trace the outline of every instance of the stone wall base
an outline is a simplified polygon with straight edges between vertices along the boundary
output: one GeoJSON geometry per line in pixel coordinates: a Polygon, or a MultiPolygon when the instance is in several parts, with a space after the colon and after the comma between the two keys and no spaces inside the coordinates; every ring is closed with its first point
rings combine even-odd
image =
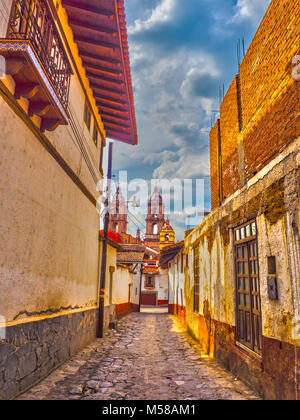
{"type": "Polygon", "coordinates": [[[20,394],[46,376],[52,370],[67,360],[91,342],[96,338],[97,318],[97,309],[85,311],[46,319],[39,321],[26,323],[6,328],[6,340],[0,340],[0,400],[11,399],[20,394]]]}

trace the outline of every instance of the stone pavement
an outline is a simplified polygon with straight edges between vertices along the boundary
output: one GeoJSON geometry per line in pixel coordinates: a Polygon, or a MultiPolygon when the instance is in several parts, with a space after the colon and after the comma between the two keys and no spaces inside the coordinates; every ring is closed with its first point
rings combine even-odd
{"type": "Polygon", "coordinates": [[[137,400],[141,399],[150,400],[215,400],[219,399],[234,400],[248,400],[257,399],[254,393],[245,385],[221,367],[213,360],[201,356],[198,346],[181,328],[177,320],[167,314],[133,313],[119,321],[117,330],[109,331],[102,340],[97,340],[54,372],[40,383],[17,399],[30,399],[34,400],[43,399],[51,400],[72,399],[95,400],[137,400]]]}

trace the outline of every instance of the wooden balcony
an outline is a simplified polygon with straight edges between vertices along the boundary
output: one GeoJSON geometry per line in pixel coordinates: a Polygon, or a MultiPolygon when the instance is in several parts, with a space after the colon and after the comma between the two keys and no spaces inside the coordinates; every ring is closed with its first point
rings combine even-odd
{"type": "Polygon", "coordinates": [[[67,108],[69,95],[70,79],[72,72],[71,67],[51,13],[47,0],[14,0],[12,7],[6,38],[0,40],[0,53],[5,59],[5,75],[13,78],[13,93],[16,99],[25,98],[28,102],[27,112],[30,117],[37,115],[40,119],[40,128],[42,132],[46,130],[51,131],[61,124],[67,124],[68,119],[67,108]]]}

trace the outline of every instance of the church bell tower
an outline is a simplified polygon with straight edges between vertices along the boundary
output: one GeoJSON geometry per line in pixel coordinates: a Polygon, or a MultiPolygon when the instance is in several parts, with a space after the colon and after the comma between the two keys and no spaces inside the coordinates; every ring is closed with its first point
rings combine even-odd
{"type": "Polygon", "coordinates": [[[128,209],[127,204],[124,197],[121,192],[120,187],[118,187],[115,195],[112,201],[109,212],[110,216],[109,225],[109,230],[113,231],[121,235],[123,234],[127,234],[127,228],[128,220],[127,222],[128,213],[128,209]]]}
{"type": "Polygon", "coordinates": [[[148,201],[148,208],[146,222],[146,228],[145,245],[158,251],[159,249],[160,233],[163,226],[165,222],[164,213],[164,207],[162,197],[157,187],[156,187],[152,195],[148,201]]]}

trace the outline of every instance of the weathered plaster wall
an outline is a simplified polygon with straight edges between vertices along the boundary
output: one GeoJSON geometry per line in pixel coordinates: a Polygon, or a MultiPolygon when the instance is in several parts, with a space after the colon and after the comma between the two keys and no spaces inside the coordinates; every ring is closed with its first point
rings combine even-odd
{"type": "MultiPolygon", "coordinates": [[[[117,264],[117,247],[113,247],[108,243],[107,250],[106,278],[105,285],[105,303],[104,301],[105,309],[105,328],[108,328],[110,321],[114,320],[118,317],[136,309],[139,301],[139,294],[135,296],[135,287],[139,287],[139,280],[137,284],[137,277],[134,281],[134,276],[127,267],[117,264]],[[129,286],[130,288],[130,298],[129,295],[129,286]]],[[[99,248],[102,255],[102,241],[99,248]]]]}
{"type": "Polygon", "coordinates": [[[24,124],[0,97],[0,122],[1,132],[0,141],[1,145],[0,168],[1,213],[0,224],[2,247],[0,258],[0,281],[1,285],[0,312],[10,322],[24,321],[33,317],[50,313],[95,306],[97,302],[98,268],[98,236],[99,216],[96,209],[24,124]]]}
{"type": "Polygon", "coordinates": [[[141,271],[141,264],[138,264],[134,272],[133,277],[133,282],[131,298],[131,303],[136,310],[139,304],[140,296],[140,291],[141,271]]]}
{"type": "MultiPolygon", "coordinates": [[[[73,56],[72,64],[74,73],[71,80],[68,112],[72,121],[69,125],[60,127],[53,132],[39,133],[39,118],[27,116],[28,103],[26,99],[14,100],[14,84],[9,76],[0,80],[0,145],[1,149],[0,164],[0,235],[2,244],[0,258],[0,315],[6,319],[7,335],[6,341],[0,343],[0,354],[10,353],[9,360],[0,366],[0,392],[1,398],[5,389],[19,391],[45,375],[50,369],[63,361],[94,338],[96,333],[96,310],[98,303],[99,269],[99,215],[96,209],[96,200],[100,197],[95,186],[102,176],[99,170],[101,147],[101,135],[96,146],[92,140],[93,119],[89,133],[83,120],[85,99],[89,100],[103,138],[105,134],[97,109],[68,26],[65,13],[57,1],[59,20],[67,34],[68,45],[73,56]],[[22,343],[17,345],[17,336],[23,337],[22,343]],[[9,369],[18,368],[15,375],[9,369]],[[44,325],[50,336],[43,332],[44,325]],[[41,350],[43,362],[39,361],[41,350]],[[61,347],[70,342],[66,349],[61,347]]],[[[12,0],[5,0],[1,2],[0,37],[5,37],[7,21],[12,0]]],[[[13,396],[13,392],[6,395],[13,396]]]]}
{"type": "Polygon", "coordinates": [[[169,262],[169,269],[168,267],[169,275],[169,311],[170,313],[178,315],[182,322],[186,323],[186,318],[185,314],[186,310],[186,305],[185,282],[185,276],[184,272],[186,268],[185,263],[185,258],[184,251],[181,251],[174,259],[169,262]],[[183,257],[184,266],[182,271],[181,267],[181,257],[182,253],[184,258],[183,257]]]}
{"type": "Polygon", "coordinates": [[[159,303],[163,304],[167,303],[168,299],[168,270],[166,269],[160,269],[160,274],[157,278],[158,295],[158,299],[159,303]]]}
{"type": "MultiPolygon", "coordinates": [[[[116,268],[117,262],[116,264],[117,258],[117,248],[114,247],[108,244],[107,247],[107,254],[106,267],[105,288],[105,300],[104,302],[105,306],[109,306],[110,298],[110,278],[111,280],[110,272],[112,272],[113,276],[116,270],[116,268]]],[[[100,242],[100,253],[102,259],[102,250],[103,242],[100,242]]]]}
{"type": "Polygon", "coordinates": [[[113,299],[113,303],[115,304],[119,304],[128,303],[129,301],[129,286],[130,288],[130,295],[132,294],[133,278],[133,276],[129,269],[118,264],[114,278],[113,299]]]}
{"type": "Polygon", "coordinates": [[[299,150],[300,140],[298,139],[277,159],[249,182],[247,186],[225,201],[223,205],[210,214],[186,239],[186,249],[189,254],[190,263],[187,272],[188,279],[186,289],[188,301],[192,288],[188,278],[193,278],[193,246],[200,246],[201,287],[200,298],[200,306],[202,315],[205,301],[211,302],[211,315],[220,321],[226,323],[235,324],[234,303],[233,299],[235,288],[232,237],[230,227],[257,215],[259,257],[264,319],[263,325],[264,331],[268,335],[279,338],[283,337],[290,342],[294,342],[291,336],[290,324],[285,328],[289,318],[299,310],[299,279],[299,234],[298,230],[299,218],[299,169],[300,157],[299,150]],[[267,270],[267,256],[277,256],[277,270],[279,281],[279,302],[270,302],[267,296],[266,282],[267,270]],[[267,321],[267,317],[272,320],[272,328],[267,321]]]}
{"type": "Polygon", "coordinates": [[[220,358],[235,371],[244,355],[236,357],[235,344],[236,311],[235,292],[235,269],[232,227],[245,222],[253,218],[257,219],[259,264],[262,319],[263,352],[258,371],[250,373],[253,366],[253,360],[247,362],[247,369],[243,366],[241,375],[268,398],[295,398],[295,375],[296,365],[295,354],[299,353],[300,335],[295,336],[296,317],[299,317],[300,285],[299,219],[300,215],[299,201],[300,197],[299,181],[300,173],[300,137],[280,155],[249,181],[247,185],[228,198],[222,205],[211,213],[185,240],[186,251],[189,255],[189,264],[186,270],[185,293],[187,316],[187,327],[191,334],[200,341],[205,352],[220,358]],[[193,313],[193,249],[198,245],[200,252],[200,314],[193,313]],[[269,299],[267,290],[268,256],[276,256],[279,300],[274,302],[269,299]],[[268,366],[262,375],[264,363],[268,366]]]}

